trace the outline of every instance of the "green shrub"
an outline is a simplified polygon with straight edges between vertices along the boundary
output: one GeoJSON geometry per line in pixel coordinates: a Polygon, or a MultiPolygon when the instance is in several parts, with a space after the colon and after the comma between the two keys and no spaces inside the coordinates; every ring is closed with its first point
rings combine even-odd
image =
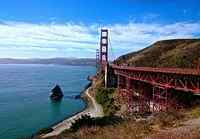
{"type": "Polygon", "coordinates": [[[113,94],[115,91],[115,89],[111,88],[108,89],[104,88],[99,88],[98,90],[97,88],[96,96],[95,96],[97,103],[101,104],[103,108],[105,114],[108,115],[113,115],[118,109],[118,108],[114,103],[113,94]]]}
{"type": "Polygon", "coordinates": [[[68,129],[68,132],[75,132],[82,127],[87,126],[87,127],[98,126],[102,127],[108,125],[112,125],[120,123],[122,120],[121,118],[114,116],[109,116],[94,118],[90,118],[92,117],[85,115],[87,116],[82,116],[81,119],[76,120],[73,124],[72,122],[72,125],[69,131],[68,129]]]}
{"type": "Polygon", "coordinates": [[[192,108],[192,109],[190,113],[190,114],[192,117],[193,118],[199,118],[200,116],[200,107],[195,107],[197,108],[192,108]]]}

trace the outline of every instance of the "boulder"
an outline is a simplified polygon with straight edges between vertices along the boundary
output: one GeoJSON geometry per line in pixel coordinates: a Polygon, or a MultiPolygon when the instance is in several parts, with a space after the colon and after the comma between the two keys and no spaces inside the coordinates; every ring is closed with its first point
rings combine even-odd
{"type": "Polygon", "coordinates": [[[62,99],[63,95],[63,93],[59,85],[57,85],[51,90],[52,94],[50,96],[51,99],[57,101],[61,99],[62,99]]]}

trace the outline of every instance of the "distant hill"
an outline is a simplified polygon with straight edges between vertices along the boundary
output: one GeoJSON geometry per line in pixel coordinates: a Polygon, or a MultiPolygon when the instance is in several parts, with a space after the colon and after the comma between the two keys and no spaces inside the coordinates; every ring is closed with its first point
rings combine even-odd
{"type": "Polygon", "coordinates": [[[172,40],[167,40],[159,41],[146,48],[139,51],[130,53],[119,57],[118,59],[113,62],[116,64],[124,64],[132,66],[145,67],[169,67],[190,68],[195,67],[197,66],[195,62],[193,62],[199,58],[200,58],[200,39],[176,39],[172,40]]]}
{"type": "Polygon", "coordinates": [[[80,65],[84,66],[84,65],[88,66],[89,65],[94,66],[96,64],[96,60],[94,59],[89,59],[91,58],[85,59],[87,58],[83,59],[67,58],[58,58],[42,59],[37,58],[33,59],[19,59],[5,58],[1,58],[0,60],[0,64],[50,64],[67,65],[72,65],[76,66],[80,65]]]}

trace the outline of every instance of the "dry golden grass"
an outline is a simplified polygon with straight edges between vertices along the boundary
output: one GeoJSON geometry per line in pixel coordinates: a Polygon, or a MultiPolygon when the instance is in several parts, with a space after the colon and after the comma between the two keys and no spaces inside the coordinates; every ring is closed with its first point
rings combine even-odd
{"type": "Polygon", "coordinates": [[[66,132],[62,134],[58,137],[56,138],[69,139],[138,139],[143,138],[149,135],[159,131],[161,129],[172,127],[179,125],[178,123],[184,119],[184,117],[182,113],[175,111],[171,111],[166,113],[165,112],[156,114],[152,116],[153,117],[145,120],[134,121],[136,120],[134,118],[130,118],[116,125],[111,125],[103,127],[97,127],[99,126],[93,127],[84,127],[77,131],[78,132],[72,133],[66,132]]]}
{"type": "Polygon", "coordinates": [[[172,110],[168,112],[163,112],[155,114],[151,120],[151,122],[154,126],[155,125],[160,128],[169,127],[173,127],[178,126],[180,121],[182,121],[185,117],[183,113],[175,111],[176,110],[172,110]]]}
{"type": "Polygon", "coordinates": [[[64,133],[58,137],[56,138],[69,139],[136,139],[141,138],[150,133],[151,132],[151,128],[149,124],[147,122],[143,121],[138,122],[132,121],[127,121],[118,125],[112,126],[112,125],[104,127],[86,127],[82,128],[78,131],[74,133],[64,133]]]}
{"type": "Polygon", "coordinates": [[[183,112],[171,111],[154,114],[150,117],[146,119],[135,121],[135,118],[131,117],[128,118],[114,125],[110,125],[99,127],[101,126],[95,126],[89,127],[85,126],[81,127],[78,131],[74,132],[65,131],[60,135],[56,137],[52,137],[48,139],[139,139],[143,138],[150,139],[199,139],[200,137],[200,128],[195,128],[190,132],[184,132],[184,130],[181,132],[165,132],[165,128],[166,129],[171,129],[184,126],[181,123],[185,120],[190,118],[191,120],[191,113],[195,114],[195,118],[200,117],[200,115],[197,116],[196,113],[200,114],[199,113],[199,107],[197,107],[183,112]],[[160,132],[160,131],[164,131],[164,132],[160,132]]]}

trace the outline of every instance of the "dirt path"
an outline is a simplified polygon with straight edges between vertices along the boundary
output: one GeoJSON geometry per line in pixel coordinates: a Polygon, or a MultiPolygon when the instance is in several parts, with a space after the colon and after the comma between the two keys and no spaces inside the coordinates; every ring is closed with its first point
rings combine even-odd
{"type": "Polygon", "coordinates": [[[200,118],[196,118],[198,119],[193,119],[183,122],[180,127],[164,130],[162,130],[158,131],[158,133],[151,135],[145,138],[146,139],[200,139],[200,118]]]}
{"type": "Polygon", "coordinates": [[[43,138],[54,136],[57,136],[58,135],[65,130],[70,128],[73,122],[78,119],[82,117],[80,116],[87,115],[88,115],[92,117],[102,117],[104,116],[102,106],[97,103],[95,99],[91,96],[89,92],[90,92],[89,89],[91,88],[88,88],[85,92],[86,97],[88,97],[88,101],[90,101],[88,108],[81,112],[67,119],[56,125],[52,127],[53,129],[53,131],[43,136],[43,138]]]}

